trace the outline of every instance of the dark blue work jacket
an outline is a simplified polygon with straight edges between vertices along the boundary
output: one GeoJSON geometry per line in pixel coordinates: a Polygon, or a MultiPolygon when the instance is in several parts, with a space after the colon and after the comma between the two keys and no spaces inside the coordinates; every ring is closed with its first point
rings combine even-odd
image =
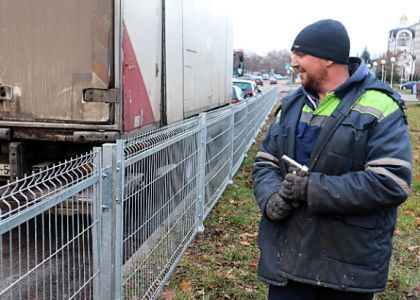
{"type": "Polygon", "coordinates": [[[288,167],[280,160],[283,153],[295,159],[296,130],[307,93],[302,87],[283,99],[279,118],[274,121],[261,145],[255,161],[253,173],[255,196],[262,213],[259,234],[259,247],[261,252],[258,273],[260,279],[274,285],[286,285],[287,279],[341,290],[361,292],[378,292],[385,288],[392,247],[392,237],[396,223],[397,207],[407,198],[411,182],[411,145],[404,113],[401,108],[399,95],[382,82],[372,77],[360,59],[350,58],[351,77],[332,94],[338,98],[337,106],[324,122],[311,154],[309,179],[306,204],[294,210],[288,218],[278,222],[269,220],[264,214],[265,205],[272,194],[280,190],[288,167]]]}

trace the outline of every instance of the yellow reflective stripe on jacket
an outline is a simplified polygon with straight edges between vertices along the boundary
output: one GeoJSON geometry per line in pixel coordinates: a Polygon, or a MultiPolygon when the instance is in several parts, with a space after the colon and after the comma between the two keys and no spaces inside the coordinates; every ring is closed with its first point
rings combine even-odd
{"type": "Polygon", "coordinates": [[[279,122],[281,117],[281,109],[280,109],[277,115],[277,122],[279,122]]]}
{"type": "Polygon", "coordinates": [[[380,121],[382,120],[394,112],[399,109],[398,104],[390,97],[384,93],[379,91],[373,90],[368,90],[359,98],[353,106],[352,110],[357,111],[363,114],[371,114],[380,121]]]}

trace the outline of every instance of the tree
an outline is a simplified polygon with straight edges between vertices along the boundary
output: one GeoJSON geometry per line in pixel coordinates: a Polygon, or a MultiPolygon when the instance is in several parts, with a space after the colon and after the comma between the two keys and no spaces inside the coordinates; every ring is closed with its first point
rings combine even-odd
{"type": "Polygon", "coordinates": [[[366,46],[363,50],[362,55],[361,53],[361,58],[363,58],[366,64],[371,64],[372,66],[372,60],[369,52],[366,46]]]}
{"type": "Polygon", "coordinates": [[[253,72],[260,71],[261,67],[261,59],[263,58],[255,53],[251,52],[252,53],[245,53],[244,59],[244,63],[245,69],[249,72],[253,72]]]}
{"type": "Polygon", "coordinates": [[[290,63],[290,51],[286,50],[282,50],[278,51],[273,49],[272,51],[268,52],[266,56],[260,56],[252,52],[245,52],[244,59],[245,68],[250,72],[254,72],[269,73],[273,71],[278,74],[286,74],[285,65],[286,63],[290,63]]]}

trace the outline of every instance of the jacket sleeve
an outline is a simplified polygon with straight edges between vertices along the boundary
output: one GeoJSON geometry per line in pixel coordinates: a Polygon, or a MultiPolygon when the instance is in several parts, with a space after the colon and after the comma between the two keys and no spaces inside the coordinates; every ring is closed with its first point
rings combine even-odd
{"type": "Polygon", "coordinates": [[[284,169],[282,173],[283,164],[279,160],[279,138],[278,134],[279,126],[278,122],[275,121],[270,127],[264,139],[260,145],[259,152],[257,153],[253,168],[253,183],[254,195],[262,213],[264,213],[265,207],[268,200],[274,193],[279,191],[282,185],[284,169]]]}
{"type": "Polygon", "coordinates": [[[411,144],[407,126],[399,109],[375,124],[370,130],[367,143],[364,170],[346,173],[339,176],[330,176],[316,172],[309,174],[308,195],[308,207],[313,212],[332,214],[352,214],[369,213],[395,207],[405,201],[408,196],[411,183],[412,164],[411,144]]]}

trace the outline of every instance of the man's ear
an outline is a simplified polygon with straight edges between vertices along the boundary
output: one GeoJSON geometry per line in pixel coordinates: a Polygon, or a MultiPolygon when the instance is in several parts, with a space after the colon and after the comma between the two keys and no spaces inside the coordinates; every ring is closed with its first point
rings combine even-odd
{"type": "Polygon", "coordinates": [[[333,65],[334,65],[335,62],[334,61],[325,59],[325,66],[330,67],[333,65]]]}

